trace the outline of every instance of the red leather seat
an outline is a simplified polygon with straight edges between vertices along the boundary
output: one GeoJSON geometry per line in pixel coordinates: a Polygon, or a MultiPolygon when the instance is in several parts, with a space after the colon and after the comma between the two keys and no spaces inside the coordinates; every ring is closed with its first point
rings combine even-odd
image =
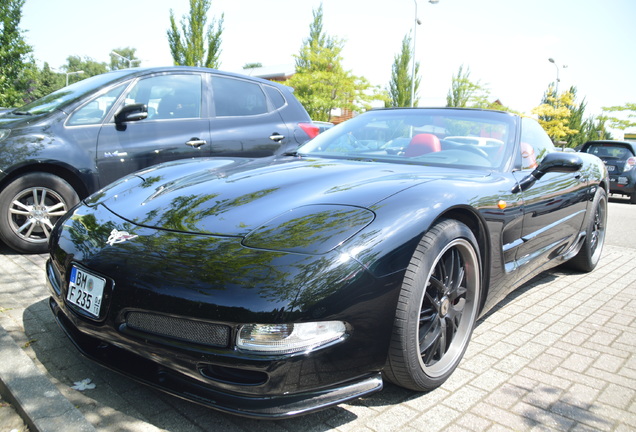
{"type": "Polygon", "coordinates": [[[413,137],[405,151],[404,157],[414,157],[433,152],[437,152],[441,150],[441,146],[439,138],[435,135],[427,133],[421,133],[423,134],[418,134],[413,137]]]}

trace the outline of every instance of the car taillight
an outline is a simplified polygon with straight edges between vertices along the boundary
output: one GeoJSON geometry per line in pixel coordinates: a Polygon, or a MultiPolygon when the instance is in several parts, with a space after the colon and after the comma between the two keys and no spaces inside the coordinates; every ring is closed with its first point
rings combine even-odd
{"type": "Polygon", "coordinates": [[[320,131],[319,127],[311,123],[298,123],[299,127],[308,135],[310,139],[312,139],[317,136],[320,132],[320,131]]]}
{"type": "Polygon", "coordinates": [[[628,158],[625,164],[624,170],[623,170],[624,172],[628,171],[632,169],[636,166],[636,157],[632,157],[628,158]]]}

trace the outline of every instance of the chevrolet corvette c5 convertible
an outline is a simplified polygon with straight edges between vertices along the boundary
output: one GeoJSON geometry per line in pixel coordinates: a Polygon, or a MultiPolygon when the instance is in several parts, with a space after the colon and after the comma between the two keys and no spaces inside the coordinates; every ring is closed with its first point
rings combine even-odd
{"type": "Polygon", "coordinates": [[[259,418],[283,418],[310,412],[382,390],[384,380],[414,391],[431,391],[439,386],[457,369],[478,319],[517,287],[543,271],[563,263],[584,272],[592,271],[600,259],[606,232],[608,173],[600,159],[588,153],[558,152],[536,120],[503,112],[470,109],[418,108],[369,111],[332,128],[292,152],[267,158],[216,158],[174,161],[136,172],[91,195],[58,221],[52,233],[46,271],[54,317],[81,353],[103,365],[166,392],[228,413],[259,418]]]}

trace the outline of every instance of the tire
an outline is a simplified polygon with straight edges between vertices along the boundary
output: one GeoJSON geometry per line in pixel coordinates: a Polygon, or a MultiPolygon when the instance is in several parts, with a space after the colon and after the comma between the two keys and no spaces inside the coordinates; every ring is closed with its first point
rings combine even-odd
{"type": "Polygon", "coordinates": [[[402,387],[417,391],[430,391],[440,386],[456,369],[466,350],[478,315],[481,285],[481,266],[479,248],[474,235],[466,225],[454,220],[442,220],[431,228],[422,238],[407,268],[399,297],[393,331],[384,375],[390,381],[402,387]]]}
{"type": "Polygon", "coordinates": [[[78,194],[66,181],[54,175],[47,173],[30,173],[17,178],[0,192],[0,239],[8,246],[20,253],[45,253],[48,249],[48,242],[51,231],[58,218],[62,216],[72,207],[79,202],[78,194]]]}
{"type": "Polygon", "coordinates": [[[607,220],[607,195],[605,191],[602,187],[598,187],[593,201],[592,210],[586,229],[586,236],[583,245],[577,255],[566,263],[567,267],[584,272],[591,272],[599,262],[604,244],[607,220]]]}
{"type": "Polygon", "coordinates": [[[632,204],[636,204],[636,193],[634,193],[629,196],[629,203],[632,204]]]}

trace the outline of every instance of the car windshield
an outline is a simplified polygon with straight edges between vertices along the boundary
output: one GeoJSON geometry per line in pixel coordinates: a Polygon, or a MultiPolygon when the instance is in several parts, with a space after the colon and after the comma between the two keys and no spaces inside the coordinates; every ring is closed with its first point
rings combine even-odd
{"type": "Polygon", "coordinates": [[[109,83],[115,81],[124,75],[130,73],[130,71],[121,70],[94,76],[65,87],[13,111],[13,114],[32,115],[44,114],[60,108],[109,83]]]}
{"type": "Polygon", "coordinates": [[[595,155],[598,157],[602,158],[627,159],[634,156],[634,155],[628,148],[610,143],[596,143],[588,145],[585,149],[585,152],[595,155]]]}
{"type": "Polygon", "coordinates": [[[367,112],[326,131],[299,148],[298,153],[302,155],[338,158],[347,158],[428,165],[450,166],[473,169],[495,169],[501,167],[510,154],[515,134],[515,117],[506,113],[478,110],[444,109],[391,109],[367,112]]]}

